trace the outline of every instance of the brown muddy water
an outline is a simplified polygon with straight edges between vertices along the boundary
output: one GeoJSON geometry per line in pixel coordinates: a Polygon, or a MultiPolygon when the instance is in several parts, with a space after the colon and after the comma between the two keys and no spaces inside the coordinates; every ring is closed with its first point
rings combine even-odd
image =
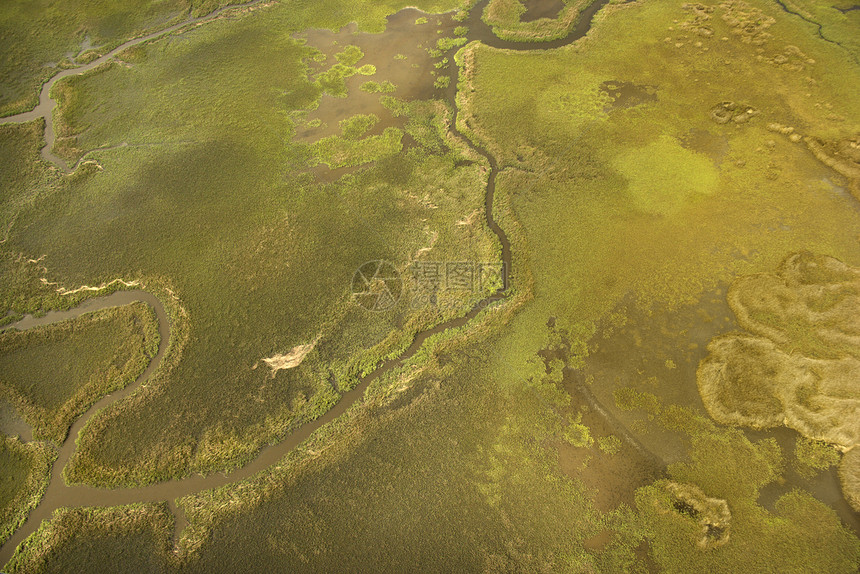
{"type": "MultiPolygon", "coordinates": [[[[295,139],[313,141],[327,136],[339,134],[338,121],[356,114],[376,114],[381,120],[367,135],[380,134],[385,127],[403,127],[406,118],[396,118],[380,103],[380,94],[361,92],[360,85],[367,81],[383,82],[388,81],[396,86],[396,91],[388,95],[407,101],[432,99],[437,94],[433,85],[436,59],[430,56],[428,49],[434,48],[438,38],[452,36],[455,25],[450,13],[430,17],[417,9],[407,8],[389,17],[385,32],[377,34],[359,32],[354,22],[337,32],[315,29],[296,34],[295,38],[302,39],[327,57],[323,62],[309,61],[310,73],[315,74],[327,69],[337,62],[334,55],[348,45],[358,46],[366,56],[355,65],[373,64],[377,70],[373,76],[354,75],[346,79],[349,98],[339,98],[327,94],[323,95],[318,108],[308,113],[307,122],[318,120],[323,123],[316,127],[303,124],[297,127],[295,139]],[[414,23],[420,17],[426,17],[429,21],[423,25],[414,23]]],[[[452,60],[448,69],[455,66],[452,60]]]]}
{"type": "MultiPolygon", "coordinates": [[[[367,132],[366,136],[380,135],[387,127],[404,128],[407,118],[396,117],[381,104],[381,95],[391,95],[403,101],[427,100],[444,94],[433,86],[437,75],[447,75],[456,67],[450,54],[447,69],[437,69],[434,64],[442,59],[430,57],[429,49],[434,48],[438,38],[452,36],[455,25],[451,13],[430,16],[416,9],[407,8],[387,18],[386,32],[377,34],[360,32],[354,22],[337,32],[315,28],[293,36],[323,53],[325,60],[307,62],[311,75],[324,71],[337,62],[334,55],[348,45],[357,46],[366,56],[355,65],[373,64],[377,72],[370,77],[357,74],[345,79],[349,98],[341,98],[324,94],[315,110],[310,111],[305,119],[296,126],[295,140],[311,143],[332,135],[340,135],[339,121],[360,114],[374,114],[380,121],[367,132]],[[397,87],[391,94],[368,93],[361,90],[361,85],[369,80],[380,83],[387,81],[397,87]],[[422,16],[429,20],[424,24],[415,24],[422,16]]],[[[325,183],[335,181],[344,175],[356,171],[359,167],[331,168],[321,164],[310,170],[318,182],[325,183]]],[[[411,136],[404,134],[403,141],[404,150],[416,144],[411,136]]]]}
{"type": "Polygon", "coordinates": [[[23,442],[28,442],[32,441],[32,429],[30,425],[19,416],[15,408],[6,401],[0,400],[0,433],[7,436],[12,437],[16,436],[23,442]]]}
{"type": "Polygon", "coordinates": [[[612,98],[612,103],[607,106],[603,111],[609,111],[615,109],[623,109],[635,107],[650,102],[658,101],[657,91],[657,87],[649,85],[641,85],[625,81],[606,81],[601,83],[599,89],[608,95],[612,98]]]}
{"type": "MultiPolygon", "coordinates": [[[[614,435],[621,439],[621,450],[615,455],[603,453],[595,446],[587,456],[582,449],[559,445],[561,470],[578,476],[595,491],[595,503],[600,510],[610,510],[623,502],[631,505],[634,490],[662,475],[666,463],[684,459],[687,450],[679,437],[653,427],[641,413],[620,411],[615,406],[612,390],[632,383],[659,396],[666,403],[701,406],[695,383],[695,369],[711,337],[735,327],[722,289],[678,317],[666,313],[663,321],[655,321],[653,316],[630,314],[628,325],[609,331],[591,357],[584,373],[565,372],[564,384],[595,438],[614,435]],[[581,377],[592,377],[595,383],[585,385],[581,377]]],[[[454,23],[450,14],[428,15],[409,8],[390,17],[387,32],[380,34],[357,33],[354,25],[337,32],[311,30],[299,36],[328,56],[319,69],[334,64],[333,54],[349,43],[358,46],[366,55],[358,65],[370,63],[377,67],[376,75],[347,78],[348,100],[325,96],[318,109],[308,115],[307,121],[320,119],[320,127],[300,126],[295,137],[309,142],[339,132],[337,122],[356,114],[374,113],[381,118],[371,135],[389,126],[402,127],[403,118],[394,118],[379,102],[379,94],[366,94],[358,89],[363,81],[390,81],[397,86],[393,95],[404,100],[439,97],[453,104],[456,91],[456,69],[452,50],[444,55],[450,59],[449,68],[437,70],[427,51],[438,37],[451,36],[454,25],[469,26],[468,41],[477,40],[493,47],[518,50],[542,50],[568,45],[588,33],[593,15],[609,1],[599,0],[584,11],[574,31],[566,39],[530,44],[499,40],[479,18],[489,0],[481,0],[463,23],[454,23]],[[432,81],[442,73],[453,79],[448,89],[436,90],[432,81]],[[428,24],[415,25],[415,19],[428,17],[428,24]]],[[[131,386],[102,398],[75,422],[52,470],[50,484],[41,502],[0,551],[0,564],[6,564],[16,547],[59,507],[123,505],[138,502],[166,501],[176,519],[175,542],[187,522],[175,504],[176,498],[248,479],[281,460],[320,427],[337,418],[362,397],[369,384],[415,354],[429,336],[469,323],[483,308],[504,301],[511,279],[506,273],[503,290],[478,303],[467,314],[420,333],[399,357],[382,363],[323,416],[300,427],[282,441],[262,449],[253,461],[233,473],[189,477],[138,488],[108,489],[66,485],[61,474],[74,449],[76,436],[97,411],[134,393],[160,365],[171,332],[168,319],[159,299],[144,291],[125,291],[89,300],[69,312],[51,313],[40,319],[27,318],[14,326],[24,328],[71,318],[99,309],[140,300],[152,306],[158,318],[161,341],[158,352],[143,374],[131,386]]],[[[89,64],[59,73],[42,87],[39,106],[30,112],[0,120],[7,122],[27,122],[42,116],[46,121],[46,144],[42,156],[67,172],[68,165],[50,152],[54,139],[50,116],[56,103],[50,99],[50,88],[63,77],[82,73],[103,63],[125,48],[216,17],[222,10],[128,42],[89,64]]],[[[499,239],[506,271],[511,268],[511,248],[507,237],[492,215],[497,168],[496,158],[452,128],[453,133],[486,159],[491,167],[485,197],[485,221],[499,239]]],[[[857,515],[846,514],[839,487],[832,474],[823,473],[811,488],[816,496],[835,507],[846,524],[857,525],[857,515]]],[[[529,1],[530,15],[556,10],[559,0],[529,1]]],[[[717,141],[697,141],[699,134],[691,134],[691,147],[715,147],[713,157],[723,154],[717,141]]],[[[355,168],[324,170],[316,176],[331,181],[355,168]]],[[[775,493],[762,492],[763,505],[775,493]]],[[[7,419],[0,406],[0,422],[7,419]]],[[[606,541],[593,540],[597,547],[606,541]]]]}
{"type": "Polygon", "coordinates": [[[520,17],[521,22],[529,22],[544,18],[555,19],[565,6],[563,0],[523,0],[526,10],[520,17]]]}
{"type": "Polygon", "coordinates": [[[784,474],[785,481],[780,483],[776,482],[768,484],[761,489],[758,502],[772,512],[777,499],[794,488],[800,488],[809,492],[817,499],[833,508],[844,524],[851,528],[860,537],[860,512],[854,511],[842,494],[838,472],[838,465],[817,473],[811,478],[804,477],[799,474],[792,463],[795,444],[800,436],[795,430],[785,427],[762,430],[744,429],[744,433],[752,442],[772,437],[780,446],[786,462],[784,474]]]}
{"type": "MultiPolygon", "coordinates": [[[[726,300],[727,285],[723,284],[706,291],[696,302],[671,310],[656,308],[644,312],[629,298],[615,309],[627,318],[625,324],[618,326],[604,326],[592,339],[591,351],[581,376],[591,381],[588,385],[599,402],[622,428],[628,429],[645,450],[668,464],[687,460],[687,442],[684,435],[666,430],[641,409],[626,411],[616,405],[614,391],[626,387],[655,395],[663,407],[675,405],[691,408],[707,417],[695,380],[698,363],[708,355],[707,345],[713,337],[740,329],[726,300]]],[[[776,499],[793,488],[803,488],[834,509],[844,524],[860,535],[860,514],[852,509],[843,497],[835,466],[808,479],[801,476],[793,468],[794,446],[799,434],[786,426],[759,431],[743,429],[750,441],[773,437],[780,445],[785,462],[784,482],[767,484],[761,491],[759,502],[771,511],[776,499]]]]}
{"type": "MultiPolygon", "coordinates": [[[[340,134],[339,121],[357,114],[373,114],[381,119],[366,135],[379,135],[388,127],[404,128],[406,117],[394,117],[381,103],[379,94],[362,92],[360,86],[367,81],[390,82],[397,88],[390,95],[404,101],[444,99],[453,104],[456,98],[457,67],[454,61],[456,47],[435,58],[430,56],[429,50],[435,48],[438,38],[455,37],[454,29],[462,25],[470,29],[466,37],[469,42],[476,40],[496,48],[518,50],[544,50],[569,45],[586,34],[594,14],[609,1],[599,0],[585,9],[575,28],[568,37],[550,42],[528,43],[500,40],[480,18],[490,0],[481,0],[471,11],[468,18],[462,22],[454,21],[453,12],[431,15],[414,8],[406,8],[388,17],[385,32],[377,34],[360,32],[355,22],[336,32],[322,29],[314,29],[293,35],[325,54],[325,61],[307,61],[311,74],[322,72],[337,62],[334,55],[348,45],[356,45],[366,56],[356,65],[373,64],[377,72],[371,76],[355,75],[346,79],[348,98],[339,98],[324,93],[317,109],[310,111],[304,120],[296,126],[295,140],[311,143],[326,137],[340,134]],[[449,88],[440,89],[434,86],[434,81],[443,75],[450,78],[449,88]],[[445,57],[449,62],[443,67],[436,67],[445,57]],[[427,23],[417,24],[419,18],[427,19],[427,23]]],[[[323,164],[310,170],[318,181],[326,184],[360,168],[353,167],[331,169],[323,164]]],[[[530,0],[527,8],[533,13],[556,15],[564,4],[559,0],[530,0]]],[[[405,149],[415,142],[407,135],[403,141],[405,149]]],[[[455,134],[474,147],[473,143],[454,130],[455,134]]],[[[478,150],[483,156],[489,156],[484,150],[478,150]]]]}
{"type": "MultiPolygon", "coordinates": [[[[464,316],[448,321],[418,335],[400,357],[384,362],[362,380],[353,390],[343,394],[336,406],[319,418],[302,426],[281,442],[263,449],[252,462],[228,475],[220,473],[204,476],[197,475],[138,488],[103,489],[80,485],[67,486],[62,477],[62,471],[75,447],[75,439],[91,417],[101,409],[132,394],[159,366],[170,336],[169,323],[163,307],[156,297],[144,291],[127,291],[87,301],[72,311],[50,313],[39,319],[28,317],[13,326],[21,329],[71,318],[90,311],[140,300],[152,306],[158,318],[161,341],[158,352],[144,372],[133,384],[100,400],[75,422],[52,469],[50,483],[41,502],[30,514],[27,520],[0,549],[0,564],[5,564],[19,544],[34,532],[57,508],[80,506],[111,506],[142,502],[167,501],[176,519],[174,537],[175,542],[187,523],[173,502],[180,497],[247,479],[279,461],[320,427],[341,415],[362,396],[371,382],[415,354],[427,338],[448,329],[463,326],[485,308],[505,299],[510,280],[506,272],[500,291],[478,303],[464,316]]],[[[400,80],[398,96],[426,97],[427,84],[424,78],[406,78],[404,68],[392,63],[387,66],[381,62],[410,61],[394,58],[399,49],[407,50],[409,28],[406,24],[411,18],[413,27],[419,13],[414,10],[406,10],[389,18],[402,36],[397,48],[390,48],[384,33],[375,38],[365,35],[350,39],[365,52],[365,62],[376,64],[378,79],[400,80]]],[[[13,116],[5,121],[25,122],[42,116],[46,121],[46,146],[42,151],[44,157],[68,172],[66,164],[51,153],[54,137],[50,119],[56,102],[50,99],[50,88],[62,77],[82,73],[103,63],[125,48],[215,17],[220,10],[209,16],[189,21],[128,42],[90,64],[56,74],[42,89],[39,106],[30,112],[13,116]]],[[[492,165],[486,192],[485,216],[488,225],[500,241],[505,271],[511,268],[510,241],[493,216],[493,203],[497,165],[494,158],[484,149],[473,146],[492,165]]],[[[472,12],[467,24],[471,28],[469,39],[487,40],[488,44],[515,49],[544,49],[550,45],[522,45],[498,40],[479,17],[488,0],[483,0],[472,12]]],[[[583,16],[574,34],[553,44],[562,45],[571,43],[586,33],[594,13],[608,1],[598,0],[583,16]]],[[[426,48],[420,45],[408,48],[414,59],[408,70],[414,73],[413,63],[426,70],[427,60],[417,50],[426,48]]],[[[322,48],[335,49],[335,38],[322,33],[309,32],[322,48]]],[[[429,16],[428,27],[435,32],[446,16],[429,16]]],[[[444,95],[453,104],[457,82],[453,82],[444,95]]],[[[468,139],[454,129],[455,135],[471,145],[468,139]]],[[[350,107],[350,115],[360,113],[350,107]]],[[[371,105],[368,99],[363,105],[371,105]]],[[[345,114],[347,109],[337,111],[345,114]]]]}
{"type": "MultiPolygon", "coordinates": [[[[43,499],[27,520],[0,549],[0,563],[7,562],[16,547],[59,507],[110,506],[141,502],[167,501],[176,519],[174,537],[176,541],[187,522],[173,501],[180,497],[246,479],[276,463],[323,425],[338,417],[360,398],[371,382],[413,355],[428,337],[448,329],[465,325],[483,309],[504,299],[511,278],[505,272],[502,290],[475,305],[466,315],[439,325],[418,335],[400,357],[385,362],[363,379],[355,389],[343,394],[337,405],[320,418],[302,426],[278,444],[264,448],[252,462],[228,475],[219,473],[204,477],[198,475],[139,488],[109,489],[66,485],[61,473],[74,449],[74,440],[91,417],[102,408],[133,393],[158,368],[169,340],[169,322],[162,306],[153,295],[143,291],[127,291],[87,301],[74,310],[49,314],[39,319],[27,318],[16,324],[16,328],[25,328],[71,318],[97,309],[139,301],[152,305],[158,318],[161,341],[158,352],[143,374],[133,384],[98,401],[73,426],[52,469],[51,481],[43,499]]],[[[387,79],[397,86],[396,96],[405,99],[430,97],[432,88],[431,59],[426,49],[435,46],[435,38],[448,34],[455,25],[449,15],[428,16],[427,34],[415,34],[415,20],[423,14],[408,8],[389,18],[389,34],[356,34],[353,27],[338,32],[308,31],[304,37],[327,55],[327,62],[347,38],[365,53],[363,63],[374,63],[378,72],[371,78],[356,76],[349,78],[350,107],[340,107],[334,98],[325,99],[314,117],[321,120],[321,131],[302,131],[296,137],[317,139],[331,133],[337,120],[359,113],[377,113],[382,119],[376,130],[395,124],[392,116],[381,109],[377,96],[354,99],[360,82],[372,79],[379,82],[387,79]]],[[[620,432],[625,441],[622,449],[632,449],[636,456],[617,458],[628,462],[621,468],[614,459],[598,459],[591,467],[600,506],[608,509],[630,499],[631,487],[662,471],[662,463],[634,440],[629,433],[620,432]],[[618,478],[611,488],[598,488],[596,480],[601,472],[618,478]]],[[[54,139],[50,116],[56,103],[50,99],[50,88],[62,77],[82,73],[106,61],[125,48],[215,17],[221,10],[209,16],[189,21],[126,43],[88,65],[62,72],[50,80],[42,89],[39,106],[31,112],[11,117],[7,121],[23,122],[42,117],[46,119],[46,146],[42,151],[44,157],[68,172],[68,166],[50,152],[54,139]]],[[[488,0],[481,0],[463,24],[470,28],[468,40],[478,40],[498,48],[531,50],[551,48],[570,44],[587,33],[593,16],[609,0],[599,0],[584,11],[574,31],[567,38],[541,44],[524,44],[499,40],[479,18],[488,0]]],[[[485,198],[485,216],[488,225],[500,241],[505,269],[511,269],[511,249],[507,236],[493,217],[493,201],[498,168],[494,157],[485,150],[473,144],[454,128],[453,133],[486,158],[491,167],[485,198]]],[[[619,433],[620,425],[607,411],[598,406],[585,416],[597,433],[619,433]]],[[[453,104],[456,91],[455,80],[441,95],[453,104]]],[[[580,392],[583,402],[596,406],[596,399],[588,393],[580,392]]],[[[451,61],[447,73],[456,80],[456,70],[451,61]]],[[[563,465],[571,464],[572,456],[564,459],[563,465]]],[[[455,49],[445,54],[451,60],[455,49]]]]}
{"type": "Polygon", "coordinates": [[[582,392],[586,388],[572,377],[565,377],[564,386],[573,399],[572,408],[582,413],[581,423],[588,427],[595,442],[590,448],[576,447],[563,442],[557,444],[559,455],[559,466],[562,472],[571,477],[578,478],[592,491],[595,507],[602,512],[612,511],[623,503],[635,509],[635,490],[665,476],[665,463],[645,448],[616,418],[612,417],[604,407],[582,392]],[[597,439],[614,436],[621,440],[621,449],[614,453],[603,452],[598,446],[597,439]]]}
{"type": "Polygon", "coordinates": [[[624,411],[616,406],[614,392],[619,389],[629,387],[656,395],[664,407],[672,404],[691,407],[705,413],[696,383],[696,372],[699,363],[707,354],[707,345],[714,336],[737,329],[735,318],[725,299],[726,287],[720,286],[701,296],[699,302],[673,311],[655,309],[649,312],[639,309],[634,301],[628,298],[617,309],[626,319],[626,323],[617,327],[605,326],[594,336],[590,344],[590,353],[583,376],[591,381],[590,387],[600,402],[627,428],[631,429],[646,448],[668,464],[685,459],[687,449],[683,437],[660,427],[641,410],[624,411]]]}
{"type": "Polygon", "coordinates": [[[681,145],[686,148],[691,150],[708,156],[718,168],[730,150],[727,136],[716,134],[710,131],[697,128],[692,128],[681,138],[681,145]]]}
{"type": "MultiPolygon", "coordinates": [[[[590,29],[593,17],[603,7],[608,4],[609,0],[597,0],[581,11],[579,18],[574,28],[566,37],[550,41],[544,41],[531,43],[527,42],[517,42],[502,40],[493,34],[492,29],[480,19],[489,0],[481,0],[471,11],[468,18],[461,25],[469,27],[468,40],[478,40],[489,46],[503,49],[522,50],[539,50],[556,48],[568,45],[585,36],[590,29]]],[[[557,0],[531,0],[532,11],[550,10],[541,6],[552,6],[557,0]]]]}

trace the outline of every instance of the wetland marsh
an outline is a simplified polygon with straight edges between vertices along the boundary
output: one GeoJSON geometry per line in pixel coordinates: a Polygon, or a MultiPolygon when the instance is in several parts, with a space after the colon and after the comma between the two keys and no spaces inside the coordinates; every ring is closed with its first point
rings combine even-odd
{"type": "MultiPolygon", "coordinates": [[[[860,559],[856,455],[860,394],[852,376],[857,344],[855,275],[860,264],[860,107],[856,12],[811,1],[674,4],[516,0],[389,2],[285,0],[244,4],[169,2],[144,8],[117,3],[114,16],[82,9],[77,29],[58,27],[41,48],[8,35],[0,137],[2,199],[0,378],[0,515],[4,571],[250,571],[855,572],[860,559]]],[[[4,28],[23,16],[17,8],[0,8],[4,28]]],[[[48,19],[64,2],[43,2],[39,13],[48,19]]]]}

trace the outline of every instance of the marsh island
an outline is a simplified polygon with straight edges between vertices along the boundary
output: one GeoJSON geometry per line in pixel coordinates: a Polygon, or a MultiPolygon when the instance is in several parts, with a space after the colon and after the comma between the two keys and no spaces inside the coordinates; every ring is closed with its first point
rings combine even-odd
{"type": "Polygon", "coordinates": [[[692,3],[613,0],[178,0],[84,3],[67,0],[24,0],[0,4],[0,566],[4,572],[858,572],[860,546],[860,8],[842,0],[729,0],[692,3]]]}

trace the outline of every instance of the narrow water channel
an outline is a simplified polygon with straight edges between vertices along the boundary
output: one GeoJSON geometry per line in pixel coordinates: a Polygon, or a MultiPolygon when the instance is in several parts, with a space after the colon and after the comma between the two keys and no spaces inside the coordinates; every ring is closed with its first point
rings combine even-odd
{"type": "MultiPolygon", "coordinates": [[[[361,398],[370,383],[413,356],[428,338],[443,331],[465,325],[486,307],[506,298],[510,288],[511,246],[507,236],[493,216],[493,205],[498,164],[488,151],[472,142],[457,130],[455,117],[451,131],[486,159],[491,167],[485,194],[485,215],[488,226],[499,239],[504,266],[503,285],[496,293],[479,302],[464,316],[448,321],[416,335],[412,343],[398,358],[383,362],[352,390],[343,394],[339,402],[323,416],[300,427],[279,443],[263,448],[253,461],[228,475],[217,473],[207,476],[197,475],[138,488],[104,489],[80,485],[68,486],[62,478],[62,471],[74,451],[76,438],[88,421],[101,409],[135,392],[158,367],[163,357],[170,334],[169,322],[163,307],[156,297],[145,291],[124,291],[100,298],[90,299],[71,311],[52,312],[39,319],[28,317],[15,324],[15,328],[24,329],[77,317],[84,313],[141,300],[152,306],[158,319],[161,338],[158,352],[144,372],[133,384],[100,400],[75,422],[52,469],[50,483],[43,498],[24,523],[0,549],[0,565],[8,562],[17,546],[34,532],[57,508],[84,506],[112,506],[143,502],[168,501],[176,517],[176,536],[185,525],[185,519],[176,510],[175,499],[207,489],[211,489],[244,480],[276,463],[322,426],[342,415],[354,403],[361,398]]],[[[41,117],[45,119],[46,127],[45,138],[47,143],[42,152],[43,157],[68,173],[67,164],[51,152],[55,137],[52,127],[52,113],[57,103],[49,96],[52,86],[62,78],[88,71],[104,63],[126,48],[164,35],[189,25],[213,19],[224,10],[219,10],[205,17],[190,20],[127,42],[87,65],[60,72],[48,81],[41,90],[39,105],[32,111],[7,118],[5,122],[26,122],[41,117]]],[[[570,44],[586,34],[590,26],[592,16],[609,0],[599,0],[586,9],[574,32],[565,39],[547,43],[523,44],[499,40],[479,17],[489,0],[482,0],[472,11],[465,25],[469,26],[469,40],[478,40],[498,48],[527,50],[546,49],[570,44]]],[[[455,109],[456,81],[445,94],[455,109]]],[[[261,1],[256,0],[241,6],[250,6],[261,1]]]]}
{"type": "MultiPolygon", "coordinates": [[[[300,427],[279,443],[263,448],[251,462],[227,475],[220,473],[204,476],[196,475],[138,488],[103,489],[86,486],[67,486],[62,477],[62,471],[74,451],[76,438],[88,421],[101,409],[134,393],[158,368],[164,355],[170,335],[169,320],[161,303],[153,294],[140,290],[124,291],[86,301],[72,311],[52,312],[39,319],[28,317],[12,326],[21,329],[53,323],[105,308],[141,301],[150,305],[156,313],[161,339],[157,354],[137,380],[126,388],[103,397],[75,422],[61,447],[57,461],[53,465],[50,482],[44,497],[25,522],[0,549],[0,565],[8,562],[16,547],[36,530],[58,507],[111,506],[142,502],[167,501],[176,519],[176,536],[186,524],[174,501],[181,497],[248,479],[281,460],[319,428],[338,417],[363,396],[369,384],[414,355],[428,338],[445,330],[466,325],[486,307],[505,299],[510,294],[512,261],[510,240],[493,216],[497,161],[488,151],[459,132],[456,128],[456,81],[452,82],[444,94],[455,110],[451,131],[487,160],[490,168],[485,195],[485,221],[500,242],[505,272],[503,285],[497,292],[478,303],[464,316],[445,322],[416,335],[412,343],[399,357],[382,363],[352,390],[343,394],[339,402],[323,416],[300,427]]],[[[214,18],[231,6],[204,17],[193,19],[127,42],[87,65],[59,72],[42,87],[39,104],[33,111],[1,119],[0,122],[26,122],[41,117],[45,119],[45,145],[41,156],[68,173],[68,165],[50,151],[55,141],[51,117],[56,104],[50,97],[51,88],[60,79],[90,70],[104,63],[126,48],[214,18]]],[[[460,24],[469,27],[468,41],[477,40],[492,47],[515,50],[546,50],[568,45],[582,37],[589,31],[593,17],[609,0],[597,0],[583,12],[574,30],[565,39],[539,43],[518,43],[498,39],[480,17],[489,0],[482,0],[473,8],[467,21],[460,24]]],[[[621,433],[638,450],[644,448],[631,434],[621,433]]],[[[256,0],[239,6],[246,7],[261,2],[256,0]]],[[[587,395],[587,401],[597,401],[592,395],[587,395]]],[[[663,461],[654,460],[655,467],[663,461]]]]}
{"type": "Polygon", "coordinates": [[[118,54],[128,48],[160,37],[188,26],[199,24],[215,19],[227,10],[250,7],[264,0],[253,0],[243,4],[227,6],[204,16],[186,19],[182,22],[155,32],[128,41],[89,63],[76,67],[62,70],[48,80],[41,88],[38,105],[32,110],[0,119],[0,124],[7,123],[26,123],[42,117],[45,122],[45,131],[44,136],[46,144],[41,150],[41,155],[45,160],[61,169],[65,173],[72,172],[66,161],[54,154],[52,150],[56,140],[52,120],[52,115],[57,103],[50,95],[53,86],[60,80],[67,77],[82,74],[95,68],[114,58],[118,54]]]}

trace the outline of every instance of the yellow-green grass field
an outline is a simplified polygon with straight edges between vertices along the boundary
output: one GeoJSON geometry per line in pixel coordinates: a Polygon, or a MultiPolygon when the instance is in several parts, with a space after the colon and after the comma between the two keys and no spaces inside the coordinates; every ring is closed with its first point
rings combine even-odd
{"type": "Polygon", "coordinates": [[[860,58],[860,41],[856,32],[860,23],[860,12],[856,8],[856,4],[849,1],[832,2],[819,0],[784,0],[782,3],[786,9],[812,23],[821,24],[820,37],[826,41],[837,42],[851,50],[856,58],[860,58]]]}
{"type": "MultiPolygon", "coordinates": [[[[599,322],[625,323],[624,299],[636,301],[641,315],[670,312],[742,274],[773,270],[788,253],[807,250],[860,265],[860,214],[844,180],[810,154],[802,137],[836,141],[858,133],[860,102],[852,96],[858,73],[847,49],[815,38],[815,27],[769,3],[727,3],[689,9],[670,3],[613,4],[598,15],[588,37],[562,50],[522,53],[469,45],[458,54],[460,129],[499,160],[494,213],[512,243],[514,297],[457,331],[439,335],[402,368],[374,381],[361,401],[280,462],[252,479],[178,500],[190,523],[178,541],[178,565],[166,544],[169,523],[154,515],[138,522],[147,540],[108,527],[115,516],[97,517],[85,533],[60,536],[49,522],[8,569],[58,571],[130,544],[127,567],[208,572],[218,570],[371,570],[577,572],[717,571],[855,572],[860,542],[829,507],[801,488],[782,493],[772,508],[758,502],[762,489],[783,482],[787,463],[802,456],[711,421],[703,408],[675,400],[685,392],[656,382],[653,392],[618,394],[619,408],[641,414],[643,434],[665,433],[684,449],[675,461],[650,460],[648,472],[634,472],[639,454],[619,428],[607,433],[605,417],[560,366],[583,367],[599,322]],[[606,505],[607,490],[622,502],[606,505]]],[[[67,84],[63,121],[78,150],[130,145],[89,155],[100,163],[63,182],[37,207],[23,209],[9,235],[11,247],[44,259],[51,276],[71,285],[121,276],[167,276],[187,312],[188,344],[164,384],[128,408],[113,408],[85,431],[80,459],[91,464],[73,478],[109,484],[139,482],[238,464],[254,448],[329,405],[328,375],[344,382],[408,340],[408,333],[439,320],[435,313],[368,316],[346,302],[352,269],[366,259],[403,260],[434,242],[427,258],[496,256],[498,247],[479,222],[471,235],[455,223],[482,207],[485,165],[464,163],[461,149],[431,130],[444,126],[445,106],[411,106],[411,134],[416,141],[328,185],[317,184],[301,171],[321,159],[309,145],[290,144],[290,111],[312,108],[324,87],[307,77],[303,62],[313,51],[254,23],[300,22],[276,7],[150,46],[131,67],[119,64],[67,84]],[[271,374],[258,360],[316,339],[320,340],[299,368],[271,374]],[[111,422],[145,438],[125,449],[111,422]],[[121,229],[128,247],[120,254],[110,248],[121,229]],[[86,237],[87,253],[75,250],[86,237]]],[[[348,152],[369,121],[350,113],[335,143],[348,152]]],[[[606,381],[583,382],[600,398],[606,381]]],[[[697,397],[695,376],[682,383],[697,397]]],[[[371,53],[350,66],[374,64],[371,53]]],[[[308,16],[301,25],[329,25],[308,16]]]]}
{"type": "MultiPolygon", "coordinates": [[[[695,36],[672,22],[696,19],[695,12],[665,5],[607,7],[588,36],[573,46],[548,52],[514,53],[474,45],[465,48],[458,58],[464,64],[460,82],[461,125],[497,155],[504,170],[499,174],[497,195],[507,196],[524,231],[526,248],[515,252],[515,265],[528,266],[535,278],[535,302],[514,320],[533,335],[552,314],[571,324],[595,322],[631,290],[645,302],[659,300],[674,304],[692,300],[706,287],[743,272],[771,270],[790,252],[805,249],[834,256],[855,265],[860,258],[860,218],[840,176],[819,163],[804,145],[767,129],[769,123],[791,125],[804,134],[833,140],[855,132],[860,124],[860,102],[849,94],[859,73],[839,47],[809,39],[804,23],[767,8],[778,19],[768,32],[774,36],[760,48],[723,21],[719,8],[706,23],[715,29],[712,37],[695,36]],[[711,117],[711,108],[723,101],[743,102],[760,112],[746,123],[717,124],[711,117]],[[633,105],[616,105],[605,86],[619,81],[656,91],[656,99],[633,105]],[[794,71],[767,61],[764,56],[784,52],[789,38],[806,56],[802,70],[794,71]],[[618,33],[632,39],[622,45],[610,40],[618,33]]],[[[541,340],[534,335],[518,340],[525,355],[541,347],[541,340]]]]}
{"type": "MultiPolygon", "coordinates": [[[[534,299],[515,317],[495,348],[508,365],[528,365],[529,357],[547,344],[546,319],[569,331],[572,349],[582,349],[595,327],[627,295],[647,309],[657,303],[668,309],[696,300],[702,292],[741,273],[774,269],[790,252],[806,249],[839,257],[856,265],[860,258],[860,218],[846,181],[819,162],[793,132],[830,141],[852,136],[860,123],[860,101],[850,95],[859,74],[846,49],[810,38],[809,25],[769,5],[730,3],[694,9],[660,4],[611,6],[599,14],[590,35],[573,46],[550,52],[515,53],[472,44],[459,53],[461,126],[495,154],[503,167],[496,191],[507,197],[523,232],[523,249],[514,250],[514,275],[526,267],[534,279],[534,299]],[[725,101],[749,116],[720,123],[713,110],[725,101]],[[795,127],[791,133],[777,132],[771,124],[795,127]]],[[[779,555],[781,526],[792,522],[791,513],[808,513],[842,540],[842,555],[828,556],[798,530],[797,548],[819,560],[838,560],[832,567],[847,572],[857,553],[856,537],[833,526],[839,523],[832,512],[802,493],[785,499],[778,507],[787,523],[772,517],[773,546],[761,545],[756,553],[739,549],[755,547],[760,528],[740,529],[732,534],[730,558],[722,565],[717,554],[702,558],[709,569],[749,571],[779,555]]],[[[675,536],[665,518],[649,518],[652,493],[642,493],[641,518],[651,521],[652,558],[667,571],[680,571],[697,540],[685,549],[669,548],[675,536]]],[[[703,488],[710,496],[733,487],[734,476],[706,484],[702,474],[682,478],[703,488]]],[[[758,522],[764,519],[751,494],[733,503],[754,506],[758,522]]],[[[680,474],[670,466],[669,476],[678,481],[680,474]]]]}

